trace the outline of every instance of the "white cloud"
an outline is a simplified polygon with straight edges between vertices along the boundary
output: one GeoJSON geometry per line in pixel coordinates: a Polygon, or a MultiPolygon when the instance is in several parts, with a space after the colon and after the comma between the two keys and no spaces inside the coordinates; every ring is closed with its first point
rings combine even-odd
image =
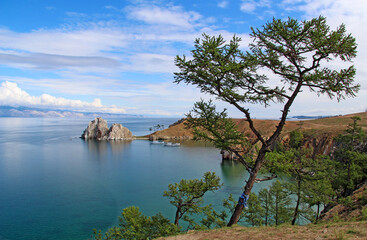
{"type": "Polygon", "coordinates": [[[114,106],[106,106],[102,105],[101,100],[97,98],[92,102],[86,102],[78,100],[72,100],[59,97],[59,98],[52,96],[48,94],[43,94],[40,96],[32,96],[18,87],[16,83],[6,81],[1,84],[0,89],[0,105],[5,106],[24,106],[28,107],[43,108],[60,109],[67,110],[86,111],[99,112],[97,111],[112,113],[124,113],[127,111],[123,108],[121,108],[114,106]]]}
{"type": "Polygon", "coordinates": [[[242,2],[240,6],[241,11],[248,13],[253,13],[257,8],[262,7],[268,7],[268,9],[271,5],[271,1],[269,0],[256,0],[258,1],[252,0],[242,0],[242,2]]]}
{"type": "Polygon", "coordinates": [[[142,21],[149,24],[167,25],[171,25],[179,27],[188,28],[193,28],[197,21],[203,17],[199,13],[192,11],[184,11],[181,7],[175,6],[168,8],[163,8],[156,6],[140,6],[138,7],[130,7],[126,9],[130,18],[142,21]]]}
{"type": "Polygon", "coordinates": [[[229,2],[225,0],[223,1],[218,2],[218,7],[222,8],[226,8],[228,6],[229,2]]]}
{"type": "Polygon", "coordinates": [[[256,8],[257,7],[256,2],[252,1],[245,1],[247,2],[243,2],[240,7],[241,11],[249,13],[255,12],[254,11],[256,8]]]}
{"type": "Polygon", "coordinates": [[[53,54],[33,53],[28,54],[22,53],[0,53],[0,64],[18,67],[23,68],[46,69],[52,69],[75,68],[91,68],[89,67],[98,68],[114,68],[118,67],[122,64],[114,59],[104,57],[74,56],[57,55],[53,54]]]}
{"type": "Polygon", "coordinates": [[[174,56],[165,55],[159,54],[153,54],[143,53],[141,54],[137,54],[131,57],[130,61],[128,62],[130,63],[125,66],[124,65],[124,69],[131,71],[138,71],[152,73],[172,73],[177,70],[174,64],[174,56]]]}
{"type": "Polygon", "coordinates": [[[97,26],[88,26],[82,29],[64,29],[48,30],[42,29],[26,33],[21,33],[15,32],[5,29],[0,29],[0,48],[7,50],[14,50],[26,52],[74,56],[96,56],[101,55],[102,52],[114,51],[126,47],[131,37],[120,30],[111,28],[101,28],[97,26]]]}

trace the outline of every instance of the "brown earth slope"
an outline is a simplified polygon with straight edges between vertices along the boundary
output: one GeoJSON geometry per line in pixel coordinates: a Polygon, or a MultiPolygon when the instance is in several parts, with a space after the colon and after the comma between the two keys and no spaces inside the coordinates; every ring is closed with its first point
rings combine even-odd
{"type": "MultiPolygon", "coordinates": [[[[326,134],[333,137],[342,132],[346,129],[347,125],[352,122],[351,117],[358,116],[362,119],[359,123],[366,132],[367,130],[367,111],[362,113],[350,114],[348,115],[331,117],[312,120],[294,121],[287,121],[283,130],[282,135],[283,137],[287,135],[292,131],[296,129],[301,129],[305,131],[312,132],[316,135],[320,136],[326,134]]],[[[149,135],[153,139],[192,139],[193,135],[191,130],[186,128],[183,122],[182,122],[163,130],[158,131],[149,135]]],[[[278,123],[278,120],[262,120],[254,119],[254,125],[263,135],[268,136],[274,131],[278,123]]],[[[237,124],[239,129],[247,135],[252,136],[252,133],[248,127],[247,121],[244,119],[232,119],[237,124]]]]}

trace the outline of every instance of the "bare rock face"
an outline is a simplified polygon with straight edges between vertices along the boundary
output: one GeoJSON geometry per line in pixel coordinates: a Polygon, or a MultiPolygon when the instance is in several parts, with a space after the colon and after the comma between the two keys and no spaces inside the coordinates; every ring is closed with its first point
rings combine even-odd
{"type": "Polygon", "coordinates": [[[89,123],[87,128],[84,131],[81,137],[84,139],[93,139],[102,140],[104,136],[108,133],[109,129],[108,128],[107,121],[99,117],[89,123]]]}
{"type": "Polygon", "coordinates": [[[98,117],[91,121],[88,125],[88,126],[84,131],[81,137],[81,138],[86,139],[107,140],[117,140],[130,139],[132,138],[132,134],[130,130],[120,124],[112,124],[111,128],[109,130],[108,127],[107,121],[99,117],[98,117]]]}
{"type": "Polygon", "coordinates": [[[109,130],[108,137],[107,135],[107,140],[117,140],[126,139],[130,139],[132,138],[132,134],[130,130],[125,127],[124,127],[120,124],[112,124],[112,125],[109,130]]]}

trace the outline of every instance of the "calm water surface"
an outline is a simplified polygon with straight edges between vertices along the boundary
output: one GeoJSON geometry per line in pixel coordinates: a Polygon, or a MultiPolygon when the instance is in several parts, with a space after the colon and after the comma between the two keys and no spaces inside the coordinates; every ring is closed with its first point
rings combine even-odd
{"type": "MultiPolygon", "coordinates": [[[[224,185],[219,192],[207,196],[209,202],[219,205],[230,192],[236,196],[240,194],[245,174],[244,168],[240,165],[222,164],[219,150],[211,147],[190,142],[182,143],[181,147],[170,148],[159,145],[151,145],[149,141],[143,140],[108,142],[104,141],[85,141],[79,138],[90,119],[14,118],[0,118],[0,240],[37,239],[89,239],[93,228],[105,230],[116,224],[122,209],[132,205],[139,206],[144,214],[151,215],[161,212],[168,218],[173,219],[174,209],[162,195],[169,183],[177,182],[181,179],[201,178],[205,171],[215,171],[221,178],[224,185]]],[[[168,119],[127,118],[123,119],[108,119],[109,124],[120,123],[127,127],[137,136],[149,133],[149,127],[159,124],[167,126],[178,119],[168,119]]],[[[255,187],[260,188],[264,186],[259,184],[255,187]]]]}

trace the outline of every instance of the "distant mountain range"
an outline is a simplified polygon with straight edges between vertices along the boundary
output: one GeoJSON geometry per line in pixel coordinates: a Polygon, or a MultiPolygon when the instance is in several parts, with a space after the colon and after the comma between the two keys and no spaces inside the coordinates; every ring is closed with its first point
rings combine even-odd
{"type": "Polygon", "coordinates": [[[65,110],[43,109],[23,107],[0,106],[0,117],[95,117],[99,116],[102,117],[143,117],[143,115],[123,114],[104,113],[98,112],[82,112],[65,110]]]}
{"type": "Polygon", "coordinates": [[[297,116],[292,116],[289,118],[294,119],[317,119],[324,118],[335,117],[333,116],[329,116],[331,115],[325,116],[312,116],[301,115],[297,116]]]}

